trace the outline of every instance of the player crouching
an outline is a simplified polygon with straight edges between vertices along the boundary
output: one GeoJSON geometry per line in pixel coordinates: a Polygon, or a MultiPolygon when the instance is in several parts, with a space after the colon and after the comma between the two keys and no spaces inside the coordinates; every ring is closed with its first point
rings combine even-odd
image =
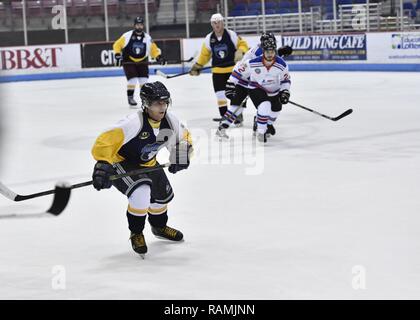
{"type": "MultiPolygon", "coordinates": [[[[254,104],[257,108],[257,114],[255,121],[254,128],[257,134],[257,139],[261,142],[267,142],[268,135],[274,135],[275,131],[273,125],[283,105],[288,103],[290,95],[290,77],[287,64],[277,53],[276,41],[269,37],[265,39],[261,39],[261,47],[263,54],[255,58],[246,60],[236,65],[229,80],[236,83],[248,83],[249,95],[254,104]]],[[[242,112],[244,108],[240,105],[230,107],[220,125],[216,134],[223,138],[227,137],[226,130],[242,112]]]]}
{"type": "Polygon", "coordinates": [[[192,150],[192,142],[188,131],[172,113],[166,112],[171,103],[170,94],[167,89],[160,81],[143,84],[140,93],[142,104],[142,109],[128,116],[98,137],[92,149],[92,154],[97,162],[94,168],[93,177],[93,185],[98,190],[109,188],[113,185],[128,198],[128,208],[126,212],[132,247],[135,252],[142,255],[148,251],[143,232],[147,215],[152,232],[155,236],[178,242],[183,239],[183,235],[180,231],[168,226],[167,204],[173,199],[174,195],[171,185],[163,169],[110,181],[110,176],[135,170],[144,167],[154,167],[158,164],[156,158],[157,153],[165,146],[170,152],[170,161],[169,172],[174,173],[189,167],[190,154],[192,150]]]}

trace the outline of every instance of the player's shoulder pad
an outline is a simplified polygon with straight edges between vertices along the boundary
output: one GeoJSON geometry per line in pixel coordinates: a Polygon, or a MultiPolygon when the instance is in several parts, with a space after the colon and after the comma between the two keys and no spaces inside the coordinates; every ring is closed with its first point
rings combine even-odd
{"type": "Polygon", "coordinates": [[[262,56],[256,56],[258,57],[249,60],[249,63],[255,63],[262,62],[262,56]]]}
{"type": "Polygon", "coordinates": [[[277,63],[283,66],[283,67],[287,67],[287,64],[283,58],[279,56],[276,56],[276,63],[277,63]]]}
{"type": "Polygon", "coordinates": [[[263,51],[260,45],[258,45],[252,49],[254,50],[253,51],[256,56],[262,56],[263,52],[263,51]]]}

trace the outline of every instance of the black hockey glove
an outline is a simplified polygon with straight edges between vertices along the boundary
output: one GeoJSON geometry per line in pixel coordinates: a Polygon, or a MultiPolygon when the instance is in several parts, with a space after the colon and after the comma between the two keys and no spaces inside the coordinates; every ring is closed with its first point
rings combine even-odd
{"type": "Polygon", "coordinates": [[[226,84],[225,91],[225,95],[228,99],[232,100],[234,97],[236,93],[236,88],[235,84],[229,81],[226,84]]]}
{"type": "Polygon", "coordinates": [[[122,54],[120,53],[116,53],[115,56],[115,66],[116,66],[120,67],[122,64],[122,54]]]}
{"type": "Polygon", "coordinates": [[[284,90],[280,92],[279,101],[280,99],[281,104],[286,104],[289,102],[290,92],[288,90],[284,90]]]}
{"type": "Polygon", "coordinates": [[[162,65],[166,65],[167,64],[167,60],[163,57],[160,55],[156,57],[156,61],[160,64],[162,65]]]}
{"type": "Polygon", "coordinates": [[[168,169],[168,171],[174,174],[177,172],[188,168],[190,163],[190,154],[192,150],[192,146],[187,143],[188,142],[182,141],[181,142],[174,146],[170,154],[170,159],[169,159],[171,164],[168,169]]]}
{"type": "Polygon", "coordinates": [[[287,57],[288,56],[292,54],[293,52],[293,51],[292,47],[288,46],[283,46],[278,49],[278,55],[281,56],[287,57]]]}
{"type": "Polygon", "coordinates": [[[106,189],[111,187],[113,183],[109,180],[110,176],[117,174],[113,166],[107,162],[103,161],[98,161],[95,166],[94,169],[92,177],[93,179],[93,185],[96,190],[106,189]]]}
{"type": "Polygon", "coordinates": [[[201,72],[201,70],[203,67],[203,66],[197,63],[195,63],[191,68],[189,72],[190,75],[193,76],[199,76],[201,72]]]}

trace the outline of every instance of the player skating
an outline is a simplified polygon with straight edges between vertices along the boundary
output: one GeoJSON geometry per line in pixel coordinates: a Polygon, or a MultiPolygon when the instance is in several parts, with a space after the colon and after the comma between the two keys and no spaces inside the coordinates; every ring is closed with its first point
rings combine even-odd
{"type": "MultiPolygon", "coordinates": [[[[214,91],[216,96],[219,109],[220,117],[224,115],[227,110],[228,102],[225,95],[225,91],[226,83],[231,73],[236,62],[240,61],[243,57],[244,53],[249,50],[247,42],[239,36],[235,32],[224,27],[223,16],[219,13],[212,15],[210,20],[213,31],[207,35],[201,49],[201,51],[196,63],[192,67],[189,74],[197,77],[200,73],[202,68],[211,60],[212,70],[212,79],[214,91]]],[[[214,119],[220,122],[221,118],[214,119]]]]}
{"type": "Polygon", "coordinates": [[[127,216],[131,242],[133,250],[140,254],[144,254],[148,251],[143,232],[147,215],[153,235],[174,241],[179,241],[183,239],[183,234],[179,231],[168,226],[167,204],[171,201],[174,195],[169,181],[163,169],[144,174],[112,181],[108,180],[111,175],[128,172],[143,167],[153,167],[157,165],[156,156],[159,150],[165,147],[170,151],[170,161],[169,172],[174,173],[188,168],[192,144],[188,130],[179,121],[172,113],[166,112],[171,103],[170,94],[167,89],[161,82],[146,83],[141,89],[140,93],[143,109],[130,115],[99,136],[92,149],[92,155],[97,162],[94,168],[93,177],[93,185],[98,190],[109,188],[113,185],[128,198],[127,216]]]}
{"type": "MultiPolygon", "coordinates": [[[[231,100],[230,106],[225,114],[217,132],[216,135],[222,138],[228,138],[226,130],[229,126],[238,116],[242,118],[242,113],[245,106],[244,100],[248,97],[249,89],[248,90],[249,83],[249,79],[245,79],[239,76],[234,71],[226,84],[226,97],[231,100]]],[[[276,39],[273,33],[263,33],[260,38],[260,43],[251,49],[246,53],[241,61],[236,64],[238,65],[248,60],[262,56],[263,52],[262,46],[264,42],[272,42],[276,43],[276,39]]],[[[285,46],[277,49],[277,54],[282,57],[289,56],[293,51],[290,46],[285,46]]],[[[275,134],[275,129],[273,125],[273,121],[269,119],[267,126],[267,137],[275,134]]],[[[254,131],[256,131],[256,115],[254,118],[254,131]]]]}
{"type": "Polygon", "coordinates": [[[236,65],[229,80],[231,82],[235,84],[232,102],[230,107],[220,124],[217,133],[218,137],[227,138],[226,130],[230,124],[234,122],[237,117],[242,114],[243,108],[241,104],[249,93],[251,99],[257,108],[257,112],[255,128],[258,140],[262,142],[266,142],[269,135],[275,133],[273,125],[282,107],[282,104],[287,104],[290,96],[290,78],[286,62],[278,55],[276,43],[274,36],[268,37],[261,37],[261,46],[262,55],[255,58],[244,60],[236,65]]]}
{"type": "Polygon", "coordinates": [[[127,79],[127,90],[128,104],[134,108],[138,105],[134,98],[134,93],[137,83],[140,87],[148,81],[149,73],[148,60],[149,56],[161,64],[166,64],[166,60],[161,56],[161,51],[152,39],[150,35],[144,32],[144,19],[140,17],[136,17],[134,21],[134,30],[131,30],[123,34],[113,45],[114,52],[117,66],[123,66],[124,72],[127,79]]]}

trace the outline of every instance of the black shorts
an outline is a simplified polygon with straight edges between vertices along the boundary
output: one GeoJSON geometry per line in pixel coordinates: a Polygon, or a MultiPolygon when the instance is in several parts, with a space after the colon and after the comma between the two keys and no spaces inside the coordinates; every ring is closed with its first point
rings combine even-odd
{"type": "Polygon", "coordinates": [[[123,62],[123,67],[125,75],[127,79],[128,80],[133,78],[140,77],[148,78],[149,76],[149,68],[147,62],[143,63],[125,62],[123,62]]]}
{"type": "MultiPolygon", "coordinates": [[[[150,185],[151,189],[151,203],[167,204],[173,199],[174,195],[171,185],[163,169],[162,169],[151,172],[127,177],[119,179],[113,181],[113,185],[122,193],[129,197],[134,191],[138,187],[145,184],[150,185]]],[[[118,174],[134,170],[139,169],[139,166],[125,161],[120,162],[113,165],[118,174]]]]}
{"type": "Polygon", "coordinates": [[[265,101],[269,101],[271,104],[271,110],[275,112],[276,111],[281,111],[282,107],[282,105],[280,102],[279,98],[279,94],[278,94],[274,96],[268,96],[266,92],[263,90],[258,88],[256,89],[250,89],[249,92],[250,97],[254,105],[258,108],[258,107],[261,103],[265,101]]]}
{"type": "Polygon", "coordinates": [[[226,82],[227,82],[231,74],[230,72],[228,73],[213,73],[212,76],[214,92],[223,91],[225,91],[226,86],[226,82]]]}
{"type": "MultiPolygon", "coordinates": [[[[243,86],[237,85],[235,87],[235,95],[233,99],[231,101],[231,105],[235,105],[239,106],[248,95],[249,94],[249,90],[243,86]]],[[[243,103],[245,104],[241,107],[246,107],[246,103],[243,103]]]]}

